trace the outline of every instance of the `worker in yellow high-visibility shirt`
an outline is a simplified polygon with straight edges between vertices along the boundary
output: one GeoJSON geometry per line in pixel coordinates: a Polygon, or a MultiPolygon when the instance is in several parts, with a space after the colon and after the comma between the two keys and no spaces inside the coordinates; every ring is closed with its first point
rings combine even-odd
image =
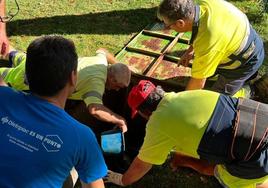
{"type": "Polygon", "coordinates": [[[249,80],[255,76],[264,59],[264,49],[262,41],[250,24],[246,15],[230,3],[223,0],[200,0],[198,4],[194,4],[193,0],[163,0],[158,9],[158,18],[164,22],[166,26],[178,32],[183,32],[192,31],[192,36],[190,41],[191,45],[187,51],[182,57],[180,63],[186,66],[193,57],[192,72],[192,76],[187,85],[186,90],[199,89],[204,88],[207,78],[217,74],[219,75],[218,79],[212,88],[212,90],[229,95],[233,95],[249,80]]]}

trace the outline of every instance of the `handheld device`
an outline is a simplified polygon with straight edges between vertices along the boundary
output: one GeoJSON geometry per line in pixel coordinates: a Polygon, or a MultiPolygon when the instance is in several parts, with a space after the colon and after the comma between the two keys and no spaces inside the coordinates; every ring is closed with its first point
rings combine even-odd
{"type": "Polygon", "coordinates": [[[106,154],[120,154],[124,152],[125,150],[125,146],[124,135],[121,130],[110,130],[101,133],[101,147],[105,155],[106,154]]]}

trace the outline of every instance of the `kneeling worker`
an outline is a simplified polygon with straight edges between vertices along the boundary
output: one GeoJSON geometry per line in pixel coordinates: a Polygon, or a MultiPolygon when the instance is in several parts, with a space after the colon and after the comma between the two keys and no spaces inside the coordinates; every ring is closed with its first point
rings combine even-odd
{"type": "Polygon", "coordinates": [[[128,97],[128,103],[132,110],[133,116],[138,113],[149,121],[146,126],[146,133],[143,144],[138,155],[134,160],[127,171],[123,175],[110,171],[107,177],[107,182],[111,182],[122,186],[131,184],[144,176],[151,168],[153,164],[158,165],[163,164],[172,150],[175,150],[175,156],[171,163],[173,168],[180,166],[192,168],[201,173],[208,175],[214,175],[224,187],[240,188],[253,187],[259,188],[268,186],[268,163],[267,158],[268,154],[267,143],[268,142],[267,125],[268,105],[248,99],[238,99],[211,91],[203,90],[195,90],[176,93],[172,92],[168,93],[164,92],[161,87],[155,87],[150,81],[142,80],[137,86],[133,87],[128,97]]]}
{"type": "MultiPolygon", "coordinates": [[[[114,124],[118,126],[123,132],[127,132],[127,127],[125,119],[119,115],[111,111],[110,109],[103,105],[102,98],[105,88],[109,90],[118,90],[128,86],[130,82],[131,72],[127,65],[117,62],[113,55],[105,49],[99,49],[96,56],[90,57],[83,57],[78,59],[78,80],[76,88],[73,94],[68,98],[75,100],[83,100],[87,106],[89,114],[102,121],[114,124]],[[108,65],[107,61],[111,64],[112,65],[108,65]]],[[[9,64],[14,68],[8,68],[4,67],[0,68],[0,74],[3,78],[5,82],[9,84],[12,87],[19,90],[27,90],[29,89],[27,80],[25,74],[25,65],[26,57],[25,53],[14,51],[9,52],[9,64]]]]}

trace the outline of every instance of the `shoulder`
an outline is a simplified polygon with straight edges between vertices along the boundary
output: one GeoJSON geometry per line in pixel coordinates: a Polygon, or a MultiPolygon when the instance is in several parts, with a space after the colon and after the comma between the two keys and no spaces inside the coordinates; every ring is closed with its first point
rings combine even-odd
{"type": "Polygon", "coordinates": [[[21,95],[24,93],[19,91],[18,91],[12,88],[5,86],[0,86],[0,96],[3,97],[8,97],[8,98],[21,95]]]}
{"type": "Polygon", "coordinates": [[[105,56],[101,54],[97,54],[96,56],[84,57],[80,57],[78,60],[79,64],[78,62],[78,66],[83,65],[84,63],[84,67],[86,65],[95,65],[99,64],[107,66],[108,65],[107,60],[105,56]]]}
{"type": "Polygon", "coordinates": [[[166,101],[172,103],[178,101],[178,105],[179,105],[179,101],[190,101],[195,98],[201,98],[199,99],[206,98],[206,100],[210,97],[214,97],[218,98],[220,94],[216,92],[208,90],[200,89],[198,90],[191,90],[179,92],[175,93],[176,92],[171,92],[165,93],[164,100],[162,101],[166,101]]]}
{"type": "Polygon", "coordinates": [[[66,112],[66,122],[70,122],[68,123],[71,124],[72,129],[70,130],[73,132],[74,136],[76,136],[82,143],[86,141],[87,142],[91,142],[96,140],[95,135],[91,129],[87,126],[86,125],[79,122],[72,117],[68,114],[66,112]]]}
{"type": "Polygon", "coordinates": [[[103,59],[97,56],[92,56],[94,57],[85,57],[79,58],[78,63],[78,73],[81,78],[87,77],[90,75],[94,77],[94,78],[100,76],[104,77],[107,73],[107,68],[108,64],[106,59],[107,58],[103,59]]]}

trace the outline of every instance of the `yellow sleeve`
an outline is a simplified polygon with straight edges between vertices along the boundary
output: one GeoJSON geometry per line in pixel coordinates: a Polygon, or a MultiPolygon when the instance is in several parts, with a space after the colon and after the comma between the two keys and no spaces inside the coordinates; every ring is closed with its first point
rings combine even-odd
{"type": "Polygon", "coordinates": [[[155,130],[153,126],[155,126],[149,121],[146,126],[146,135],[144,139],[144,142],[139,152],[138,157],[141,160],[148,163],[152,164],[159,165],[163,164],[166,160],[170,152],[174,147],[174,143],[168,136],[164,135],[161,131],[155,130]]]}
{"type": "MultiPolygon", "coordinates": [[[[83,99],[87,106],[94,103],[97,104],[103,104],[102,99],[105,88],[105,81],[99,78],[94,78],[96,79],[91,79],[88,85],[90,85],[90,89],[85,88],[85,91],[83,95],[82,94],[82,99],[83,99]]],[[[83,93],[83,92],[84,91],[80,92],[83,93]]]]}
{"type": "Polygon", "coordinates": [[[79,60],[78,71],[78,80],[76,88],[76,90],[70,98],[83,100],[86,104],[87,105],[94,103],[98,104],[102,104],[102,97],[105,89],[105,85],[107,77],[107,62],[106,57],[101,54],[96,55],[98,56],[80,58],[79,60]]]}

